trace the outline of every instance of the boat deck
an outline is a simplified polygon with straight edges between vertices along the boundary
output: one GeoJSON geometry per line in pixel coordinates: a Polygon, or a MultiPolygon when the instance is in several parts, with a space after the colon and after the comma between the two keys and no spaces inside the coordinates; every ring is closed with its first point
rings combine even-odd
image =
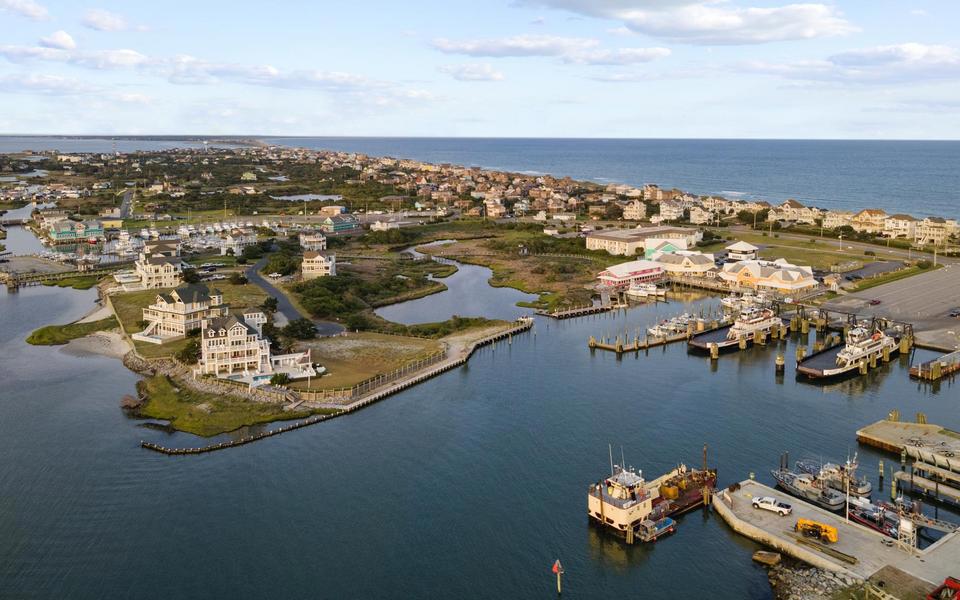
{"type": "Polygon", "coordinates": [[[693,347],[705,350],[709,349],[709,344],[722,342],[727,340],[727,335],[732,325],[728,325],[715,329],[695,334],[689,341],[688,344],[693,347]]]}
{"type": "Polygon", "coordinates": [[[946,577],[955,573],[960,545],[960,533],[948,534],[927,548],[910,553],[896,545],[890,546],[883,543],[887,537],[866,527],[844,520],[843,515],[832,513],[752,480],[740,482],[740,489],[735,491],[725,490],[716,495],[714,506],[720,516],[737,532],[794,557],[824,569],[866,579],[892,564],[912,576],[928,582],[931,590],[946,577]],[[822,545],[799,536],[792,529],[799,518],[809,519],[836,527],[840,539],[836,544],[822,545]],[[793,505],[793,514],[782,517],[770,511],[752,509],[751,499],[758,496],[772,496],[793,505]]]}
{"type": "Polygon", "coordinates": [[[824,370],[836,367],[836,361],[838,353],[845,347],[842,343],[810,355],[801,360],[797,366],[797,371],[804,374],[822,377],[824,370]]]}

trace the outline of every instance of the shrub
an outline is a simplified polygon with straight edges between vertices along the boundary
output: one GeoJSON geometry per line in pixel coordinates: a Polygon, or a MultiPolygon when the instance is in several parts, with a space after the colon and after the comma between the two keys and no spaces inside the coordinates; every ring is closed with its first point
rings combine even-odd
{"type": "Polygon", "coordinates": [[[275,373],[270,380],[271,385],[287,385],[290,381],[290,376],[286,373],[275,373]]]}

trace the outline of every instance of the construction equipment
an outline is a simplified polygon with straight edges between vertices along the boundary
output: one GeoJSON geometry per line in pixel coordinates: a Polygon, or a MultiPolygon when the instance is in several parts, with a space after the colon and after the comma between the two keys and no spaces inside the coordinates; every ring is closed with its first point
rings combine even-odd
{"type": "Polygon", "coordinates": [[[952,577],[947,577],[942,584],[926,596],[926,600],[953,600],[960,599],[960,580],[952,577]]]}
{"type": "Polygon", "coordinates": [[[835,527],[807,519],[799,519],[796,524],[794,530],[806,536],[816,538],[829,543],[836,543],[838,540],[838,533],[835,527]]]}

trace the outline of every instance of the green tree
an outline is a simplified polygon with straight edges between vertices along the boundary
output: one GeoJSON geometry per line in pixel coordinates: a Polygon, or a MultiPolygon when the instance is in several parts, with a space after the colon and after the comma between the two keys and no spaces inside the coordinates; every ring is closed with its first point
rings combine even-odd
{"type": "Polygon", "coordinates": [[[282,330],[282,334],[286,337],[301,340],[312,339],[316,337],[316,328],[313,322],[305,318],[301,318],[289,322],[282,330]]]}
{"type": "Polygon", "coordinates": [[[248,281],[244,274],[241,272],[232,272],[229,278],[229,282],[234,285],[242,285],[247,283],[248,281]]]}
{"type": "Polygon", "coordinates": [[[260,307],[262,311],[268,314],[274,314],[278,309],[278,302],[277,298],[273,297],[267,297],[263,302],[260,307]]]}
{"type": "Polygon", "coordinates": [[[187,345],[175,355],[178,360],[186,364],[196,364],[200,358],[201,352],[200,340],[197,338],[191,338],[187,345]]]}

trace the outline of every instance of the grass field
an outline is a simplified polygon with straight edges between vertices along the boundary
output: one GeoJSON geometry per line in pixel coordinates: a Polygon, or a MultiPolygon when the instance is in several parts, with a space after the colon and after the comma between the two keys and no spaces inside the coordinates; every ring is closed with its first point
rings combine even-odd
{"type": "MultiPolygon", "coordinates": [[[[313,380],[310,389],[329,389],[349,387],[376,375],[390,372],[408,363],[428,356],[442,349],[443,345],[440,341],[420,338],[397,336],[368,332],[361,332],[344,336],[329,337],[302,343],[297,346],[304,349],[311,348],[313,361],[325,366],[328,374],[313,380]]],[[[306,389],[306,381],[294,382],[292,387],[306,389]]]]}
{"type": "Polygon", "coordinates": [[[862,280],[855,286],[849,289],[852,292],[859,292],[885,284],[907,278],[916,275],[934,270],[942,265],[935,267],[930,267],[926,269],[922,269],[916,266],[912,266],[901,270],[887,273],[871,278],[862,280]]]}
{"type": "Polygon", "coordinates": [[[114,316],[109,318],[97,321],[82,323],[75,323],[64,325],[49,325],[36,330],[25,340],[32,345],[63,345],[74,339],[80,338],[98,331],[106,331],[116,328],[118,324],[114,316]]]}
{"type": "Polygon", "coordinates": [[[207,437],[235,430],[241,427],[268,422],[302,418],[321,411],[284,411],[280,405],[253,401],[233,396],[208,394],[185,388],[178,388],[165,376],[159,375],[140,381],[137,389],[149,399],[139,410],[139,416],[169,421],[173,429],[207,437]]]}
{"type": "Polygon", "coordinates": [[[57,280],[44,283],[45,286],[52,287],[54,286],[64,288],[69,287],[78,290],[87,290],[97,285],[99,279],[96,277],[81,277],[76,277],[57,280]]]}
{"type": "MultiPolygon", "coordinates": [[[[171,291],[170,290],[147,290],[113,295],[111,299],[114,309],[127,335],[141,331],[142,309],[153,303],[158,293],[171,291]]],[[[223,292],[224,302],[234,309],[250,308],[260,305],[268,296],[263,290],[253,284],[235,285],[225,282],[219,282],[209,287],[219,289],[223,292]]],[[[161,345],[138,341],[133,341],[137,352],[143,356],[149,358],[174,355],[190,341],[185,339],[171,341],[161,345]]]]}

